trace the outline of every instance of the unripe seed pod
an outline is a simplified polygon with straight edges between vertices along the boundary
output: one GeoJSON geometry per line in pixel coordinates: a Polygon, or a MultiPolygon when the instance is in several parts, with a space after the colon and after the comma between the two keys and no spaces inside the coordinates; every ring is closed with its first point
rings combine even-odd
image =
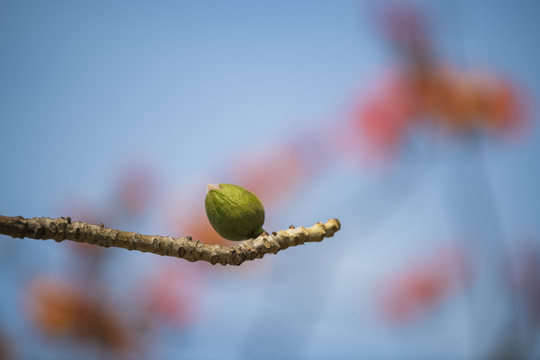
{"type": "Polygon", "coordinates": [[[262,228],[265,217],[264,208],[261,202],[256,195],[241,186],[229,184],[220,184],[218,185],[208,185],[208,188],[205,200],[205,205],[207,216],[212,226],[221,237],[230,240],[237,241],[256,237],[264,232],[262,228]]]}

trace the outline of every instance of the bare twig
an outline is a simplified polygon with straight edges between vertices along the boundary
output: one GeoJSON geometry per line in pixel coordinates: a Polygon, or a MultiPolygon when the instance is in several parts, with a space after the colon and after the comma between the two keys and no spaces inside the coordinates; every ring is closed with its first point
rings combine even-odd
{"type": "Polygon", "coordinates": [[[71,222],[70,218],[60,218],[54,219],[41,217],[35,218],[12,217],[0,216],[0,234],[8,235],[15,238],[52,239],[58,242],[68,240],[92,244],[105,247],[116,247],[181,258],[193,262],[203,260],[212,264],[231,265],[239,265],[246,261],[261,258],[266,254],[270,253],[274,254],[289,247],[298,245],[308,242],[320,242],[326,237],[330,237],[340,229],[340,222],[336,219],[331,219],[324,224],[320,222],[308,228],[301,227],[297,228],[292,227],[287,230],[269,234],[263,234],[254,239],[250,239],[235,245],[230,246],[210,245],[195,241],[190,237],[173,238],[169,237],[144,235],[106,228],[102,225],[94,225],[81,222],[71,222]]]}

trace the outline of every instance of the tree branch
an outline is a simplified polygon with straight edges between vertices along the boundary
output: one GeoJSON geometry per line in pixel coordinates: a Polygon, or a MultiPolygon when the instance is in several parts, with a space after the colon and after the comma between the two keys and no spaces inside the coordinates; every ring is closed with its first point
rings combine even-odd
{"type": "Polygon", "coordinates": [[[274,254],[289,247],[311,242],[320,242],[326,237],[332,237],[340,228],[340,222],[336,219],[331,219],[324,224],[318,223],[308,228],[301,227],[297,228],[291,227],[287,230],[269,234],[264,233],[256,238],[247,240],[231,246],[210,245],[195,241],[190,236],[178,238],[145,235],[106,228],[102,225],[94,225],[81,222],[71,222],[70,218],[60,218],[54,219],[41,217],[33,218],[0,216],[0,234],[8,235],[15,238],[52,239],[58,242],[68,240],[92,244],[104,247],[115,247],[181,258],[193,262],[203,260],[212,264],[231,265],[237,266],[246,261],[261,258],[266,254],[270,253],[274,254]]]}

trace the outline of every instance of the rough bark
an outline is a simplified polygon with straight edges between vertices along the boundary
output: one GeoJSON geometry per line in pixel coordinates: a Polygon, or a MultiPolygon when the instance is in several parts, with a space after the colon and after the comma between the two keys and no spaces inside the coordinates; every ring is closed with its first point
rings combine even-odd
{"type": "Polygon", "coordinates": [[[68,240],[92,244],[104,247],[115,247],[181,258],[191,262],[200,261],[206,261],[212,264],[231,265],[237,266],[246,261],[261,258],[266,254],[270,253],[274,254],[289,247],[311,242],[320,242],[326,237],[332,237],[340,228],[340,222],[336,219],[331,219],[324,224],[320,222],[308,228],[301,227],[297,228],[291,227],[287,230],[269,234],[264,233],[256,238],[247,240],[231,246],[210,245],[195,241],[190,236],[178,238],[145,235],[106,228],[102,225],[94,225],[81,222],[71,222],[70,218],[60,218],[54,219],[41,217],[35,218],[12,217],[0,216],[0,234],[8,235],[15,238],[52,239],[58,242],[68,240]]]}

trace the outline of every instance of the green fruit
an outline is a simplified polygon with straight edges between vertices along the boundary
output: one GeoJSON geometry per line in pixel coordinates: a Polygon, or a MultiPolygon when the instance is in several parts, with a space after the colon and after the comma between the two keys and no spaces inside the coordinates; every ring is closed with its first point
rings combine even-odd
{"type": "Polygon", "coordinates": [[[208,185],[208,188],[205,200],[205,204],[207,216],[212,226],[220,236],[226,239],[237,241],[256,237],[264,232],[262,228],[265,217],[264,208],[261,202],[256,195],[241,186],[229,184],[220,184],[218,185],[208,185]]]}

